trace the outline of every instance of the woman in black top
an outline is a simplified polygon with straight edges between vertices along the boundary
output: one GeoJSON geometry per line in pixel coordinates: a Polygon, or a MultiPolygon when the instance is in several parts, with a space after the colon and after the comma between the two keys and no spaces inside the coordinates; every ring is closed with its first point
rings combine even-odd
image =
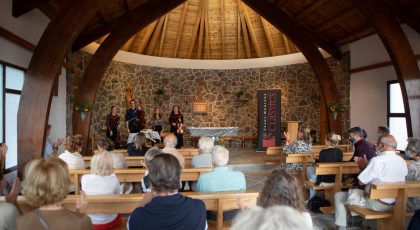
{"type": "Polygon", "coordinates": [[[144,156],[148,149],[146,142],[146,138],[144,133],[139,132],[136,137],[134,143],[129,143],[127,146],[127,151],[130,157],[131,156],[144,156]]]}
{"type": "Polygon", "coordinates": [[[177,143],[176,148],[181,148],[183,145],[183,121],[184,123],[183,117],[177,105],[174,105],[171,113],[169,118],[170,128],[170,132],[175,134],[175,135],[177,138],[177,143]]]}
{"type": "MultiPolygon", "coordinates": [[[[327,147],[320,152],[319,156],[319,160],[315,161],[318,163],[333,162],[343,162],[343,153],[341,149],[337,148],[337,146],[341,140],[341,136],[331,131],[327,136],[326,141],[327,147]]],[[[335,183],[335,175],[321,175],[319,176],[315,175],[315,166],[308,166],[307,173],[308,179],[317,185],[319,185],[322,183],[335,183]]],[[[315,196],[316,191],[311,189],[310,190],[310,195],[309,199],[315,196]]]]}

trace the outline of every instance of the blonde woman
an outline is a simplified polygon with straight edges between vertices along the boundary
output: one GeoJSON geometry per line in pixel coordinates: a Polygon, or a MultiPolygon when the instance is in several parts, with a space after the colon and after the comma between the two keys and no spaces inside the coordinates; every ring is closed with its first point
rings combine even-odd
{"type": "MultiPolygon", "coordinates": [[[[117,177],[114,172],[112,156],[109,152],[104,151],[96,153],[92,158],[91,163],[91,174],[83,175],[81,179],[81,186],[83,191],[88,195],[120,194],[121,192],[120,185],[117,177]]],[[[89,214],[93,224],[94,229],[110,229],[114,228],[120,224],[121,220],[121,216],[117,214],[89,214]]]]}
{"type": "Polygon", "coordinates": [[[65,150],[64,153],[60,154],[59,158],[65,162],[66,162],[70,170],[71,169],[85,169],[85,166],[83,158],[80,152],[82,149],[82,147],[80,135],[74,135],[76,136],[71,136],[67,137],[67,138],[64,145],[65,150]]]}
{"type": "MultiPolygon", "coordinates": [[[[70,184],[68,168],[65,162],[55,157],[51,157],[47,160],[43,159],[36,159],[30,162],[26,167],[22,184],[23,189],[22,193],[25,197],[28,203],[36,209],[33,211],[25,214],[17,219],[17,229],[46,230],[44,229],[79,230],[92,229],[90,218],[88,216],[68,210],[63,207],[63,201],[67,195],[68,189],[70,184]]],[[[87,201],[83,192],[76,206],[76,211],[87,207],[87,201]]]]}
{"type": "MultiPolygon", "coordinates": [[[[343,153],[341,149],[336,147],[341,140],[341,136],[333,132],[329,132],[327,136],[325,141],[327,146],[325,149],[321,150],[319,156],[319,160],[317,160],[317,163],[326,162],[343,162],[343,153]]],[[[314,165],[308,165],[307,172],[307,176],[309,180],[313,182],[317,185],[321,185],[321,183],[335,183],[335,175],[321,175],[319,176],[315,175],[315,169],[314,165]]],[[[310,195],[309,199],[315,196],[316,191],[311,189],[310,190],[310,195]]]]}

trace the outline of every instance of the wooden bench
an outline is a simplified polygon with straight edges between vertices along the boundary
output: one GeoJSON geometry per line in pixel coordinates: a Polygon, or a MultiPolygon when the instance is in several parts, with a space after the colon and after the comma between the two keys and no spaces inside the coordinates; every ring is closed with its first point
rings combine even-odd
{"type": "Polygon", "coordinates": [[[341,162],[339,163],[317,163],[315,167],[315,175],[335,175],[335,180],[334,185],[330,186],[322,186],[316,185],[308,180],[304,182],[306,187],[319,191],[320,190],[325,190],[325,199],[331,202],[332,207],[323,207],[322,212],[326,213],[330,213],[334,212],[334,193],[339,192],[344,188],[349,188],[342,184],[342,178],[343,174],[357,174],[361,172],[358,166],[355,162],[341,162]]]}
{"type": "Polygon", "coordinates": [[[242,142],[242,149],[246,148],[245,147],[245,143],[249,141],[250,142],[255,142],[259,139],[257,137],[251,136],[240,136],[239,138],[242,142]]]}
{"type": "MultiPolygon", "coordinates": [[[[144,162],[144,156],[124,156],[125,159],[127,164],[127,167],[139,167],[143,166],[141,164],[142,159],[144,162]]],[[[192,157],[194,156],[184,156],[185,162],[185,168],[191,168],[192,166],[191,167],[192,157]]],[[[86,167],[90,167],[90,165],[92,157],[90,156],[85,156],[83,157],[85,164],[86,167]]]]}
{"type": "MultiPolygon", "coordinates": [[[[189,147],[185,148],[177,149],[178,152],[184,156],[194,156],[199,154],[199,149],[197,148],[192,148],[190,147],[188,148],[189,147]]],[[[117,150],[113,150],[113,152],[118,153],[120,153],[124,155],[124,156],[128,156],[128,154],[127,149],[119,149],[117,150]]]]}
{"type": "MultiPolygon", "coordinates": [[[[217,212],[216,225],[209,221],[209,229],[221,229],[228,228],[227,223],[223,221],[223,210],[239,209],[238,208],[236,200],[240,198],[243,205],[250,208],[256,206],[259,193],[254,190],[248,190],[244,191],[218,192],[208,193],[186,192],[181,194],[193,198],[203,200],[207,210],[217,212]]],[[[121,195],[97,195],[87,196],[88,200],[88,206],[85,213],[90,214],[110,214],[114,213],[129,214],[137,207],[142,196],[142,194],[123,194],[121,195]]],[[[75,211],[75,207],[78,195],[68,195],[63,203],[65,208],[75,211]]],[[[24,213],[34,210],[26,201],[25,197],[21,196],[17,198],[19,205],[24,213]]],[[[0,202],[5,202],[4,197],[0,198],[0,202]]]]}
{"type": "MultiPolygon", "coordinates": [[[[297,176],[298,176],[298,179],[301,185],[305,184],[303,183],[306,179],[307,169],[307,163],[313,163],[314,161],[311,156],[315,157],[315,159],[319,159],[319,153],[320,152],[316,153],[317,152],[309,154],[308,153],[296,154],[285,154],[285,163],[302,163],[302,169],[303,170],[292,173],[297,176]]],[[[350,160],[353,155],[353,152],[344,152],[343,155],[343,162],[348,161],[350,160]]]]}
{"type": "Polygon", "coordinates": [[[357,213],[365,219],[377,219],[377,230],[396,229],[405,229],[405,217],[413,214],[407,210],[407,202],[408,198],[415,197],[420,197],[420,182],[408,181],[407,182],[391,183],[371,183],[369,198],[372,199],[396,198],[396,202],[393,210],[384,212],[380,212],[351,205],[347,206],[350,210],[357,213]]]}
{"type": "MultiPolygon", "coordinates": [[[[120,182],[140,182],[144,176],[147,170],[145,169],[119,169],[114,171],[120,182]]],[[[191,169],[183,169],[181,176],[181,181],[198,181],[199,176],[203,173],[211,172],[213,168],[193,168],[191,169]]],[[[78,194],[80,190],[81,178],[83,175],[92,173],[88,168],[84,170],[70,170],[69,172],[71,181],[74,185],[75,193],[78,194]]]]}

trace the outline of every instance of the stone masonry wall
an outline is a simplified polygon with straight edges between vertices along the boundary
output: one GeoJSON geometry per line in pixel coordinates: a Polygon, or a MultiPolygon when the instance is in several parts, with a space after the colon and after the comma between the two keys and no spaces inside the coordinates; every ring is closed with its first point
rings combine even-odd
{"type": "MultiPolygon", "coordinates": [[[[112,61],[101,83],[95,99],[90,134],[101,133],[105,125],[106,116],[109,112],[111,105],[115,105],[123,122],[126,109],[125,93],[128,85],[132,85],[134,98],[141,101],[141,106],[145,110],[149,125],[155,107],[160,107],[166,121],[174,104],[179,106],[184,118],[185,127],[200,126],[208,126],[212,127],[225,126],[240,126],[239,135],[256,136],[258,132],[257,95],[256,89],[281,88],[281,118],[282,122],[289,120],[300,120],[305,125],[319,132],[320,116],[320,89],[318,81],[309,64],[298,64],[286,66],[252,69],[228,70],[201,70],[166,68],[143,66],[112,61]],[[208,113],[204,115],[192,114],[192,102],[205,102],[209,104],[208,113]],[[246,101],[238,101],[234,93],[243,89],[246,101]],[[154,93],[161,86],[165,92],[164,96],[158,96],[154,93]]],[[[70,55],[69,59],[72,64],[68,71],[67,98],[67,132],[70,136],[72,130],[71,117],[73,110],[74,93],[77,89],[83,73],[92,55],[81,52],[70,55]]],[[[341,61],[330,58],[327,61],[333,74],[344,106],[349,108],[349,55],[345,54],[341,61]]],[[[344,131],[349,127],[349,114],[344,112],[343,117],[344,131]]],[[[125,125],[121,125],[122,139],[127,136],[125,125]]],[[[166,123],[165,130],[170,129],[166,123]]]]}

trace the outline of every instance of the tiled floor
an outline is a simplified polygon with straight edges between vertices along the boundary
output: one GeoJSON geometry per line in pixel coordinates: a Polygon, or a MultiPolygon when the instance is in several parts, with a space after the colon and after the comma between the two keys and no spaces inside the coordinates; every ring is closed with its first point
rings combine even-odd
{"type": "MultiPolygon", "coordinates": [[[[247,189],[253,189],[261,192],[267,177],[273,169],[281,167],[279,164],[273,164],[278,158],[266,156],[264,152],[258,152],[254,149],[230,149],[230,159],[229,164],[236,170],[243,171],[245,175],[247,184],[247,189]]],[[[330,214],[315,213],[311,213],[313,221],[317,229],[335,229],[334,219],[334,215],[330,214]]],[[[363,221],[363,226],[367,227],[349,227],[346,229],[376,229],[376,225],[374,221],[363,221]]],[[[354,217],[353,223],[356,223],[360,221],[359,217],[354,217]]]]}

